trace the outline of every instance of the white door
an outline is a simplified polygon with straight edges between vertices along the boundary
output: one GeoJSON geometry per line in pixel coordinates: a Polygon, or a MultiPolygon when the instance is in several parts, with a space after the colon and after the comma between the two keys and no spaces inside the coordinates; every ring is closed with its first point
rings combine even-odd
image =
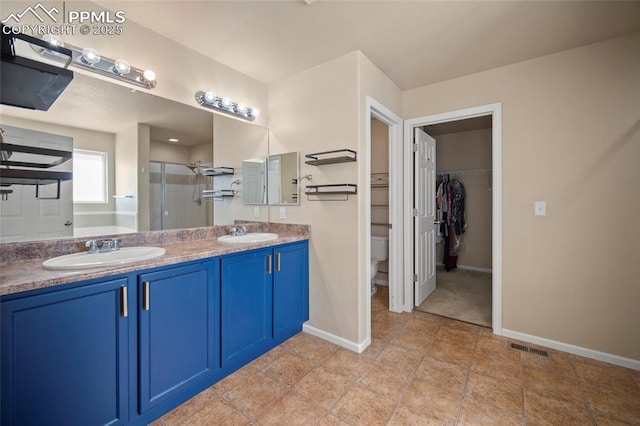
{"type": "Polygon", "coordinates": [[[266,183],[265,160],[244,160],[242,163],[242,176],[243,204],[266,204],[266,183]]]}
{"type": "MultiPolygon", "coordinates": [[[[73,237],[73,189],[72,180],[60,182],[60,199],[55,198],[57,194],[57,184],[52,184],[39,187],[40,198],[36,198],[36,190],[35,186],[12,185],[6,189],[14,191],[7,195],[7,199],[0,202],[0,229],[2,242],[26,241],[68,237],[73,237]]],[[[73,151],[73,139],[69,137],[3,125],[4,133],[3,138],[6,143],[55,149],[69,151],[73,151]]],[[[72,159],[64,163],[45,170],[58,171],[72,171],[72,159]]]]}
{"type": "Polygon", "coordinates": [[[415,305],[418,306],[435,290],[436,284],[435,251],[435,236],[436,229],[435,225],[436,205],[435,201],[436,169],[436,140],[419,128],[415,128],[414,139],[415,146],[414,163],[414,259],[414,272],[416,279],[414,285],[415,305]]]}

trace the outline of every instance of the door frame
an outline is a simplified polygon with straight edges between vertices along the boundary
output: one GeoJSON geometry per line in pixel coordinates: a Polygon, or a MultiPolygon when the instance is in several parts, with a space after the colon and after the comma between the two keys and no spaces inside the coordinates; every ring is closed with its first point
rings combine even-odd
{"type": "MultiPolygon", "coordinates": [[[[404,170],[403,182],[391,181],[390,191],[398,192],[404,189],[408,194],[413,194],[414,185],[413,170],[413,128],[483,116],[492,115],[492,329],[494,334],[502,335],[502,221],[503,214],[502,198],[502,103],[494,103],[469,108],[415,118],[404,121],[404,138],[402,164],[396,162],[390,167],[404,170]]],[[[403,310],[409,312],[413,310],[414,291],[413,274],[413,256],[406,255],[404,259],[403,271],[406,278],[402,289],[392,289],[392,285],[400,287],[399,282],[390,283],[390,293],[403,292],[403,310]]],[[[403,252],[409,254],[414,252],[413,229],[413,217],[412,213],[413,199],[405,201],[403,225],[403,252]]]]}
{"type": "Polygon", "coordinates": [[[365,251],[360,258],[365,264],[365,283],[363,292],[365,296],[365,342],[360,346],[363,351],[371,341],[371,298],[370,293],[371,257],[371,214],[370,210],[371,198],[371,119],[375,118],[387,125],[389,129],[389,223],[394,224],[389,231],[389,307],[392,312],[403,312],[403,288],[402,283],[404,282],[402,261],[403,255],[403,221],[405,204],[404,193],[402,186],[403,176],[402,162],[403,158],[403,122],[402,118],[373,98],[367,95],[366,102],[365,150],[362,157],[366,178],[364,182],[363,200],[364,206],[364,218],[360,242],[364,240],[365,251]],[[392,290],[391,283],[395,283],[392,290]]]}

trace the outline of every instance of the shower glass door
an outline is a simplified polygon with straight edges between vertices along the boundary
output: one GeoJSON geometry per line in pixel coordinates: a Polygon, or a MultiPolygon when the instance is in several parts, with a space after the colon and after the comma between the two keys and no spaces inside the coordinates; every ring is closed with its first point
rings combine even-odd
{"type": "Polygon", "coordinates": [[[150,224],[151,230],[161,230],[200,227],[207,226],[207,205],[202,198],[202,190],[207,188],[206,181],[199,167],[195,166],[162,162],[150,162],[149,172],[150,178],[150,224]]]}

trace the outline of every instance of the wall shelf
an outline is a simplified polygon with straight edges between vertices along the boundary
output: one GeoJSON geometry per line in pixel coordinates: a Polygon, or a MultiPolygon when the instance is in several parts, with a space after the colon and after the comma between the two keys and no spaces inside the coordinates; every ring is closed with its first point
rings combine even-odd
{"type": "Polygon", "coordinates": [[[229,189],[215,189],[211,190],[202,190],[202,199],[211,199],[218,200],[222,199],[226,197],[233,197],[236,195],[236,191],[229,189]]]}
{"type": "Polygon", "coordinates": [[[204,168],[201,173],[205,176],[213,176],[232,175],[235,173],[234,168],[228,167],[211,167],[207,168],[204,168]]]}
{"type": "Polygon", "coordinates": [[[349,195],[357,195],[357,185],[344,183],[346,184],[335,184],[313,185],[307,185],[305,192],[309,201],[318,201],[322,200],[329,201],[343,201],[348,200],[349,195]],[[340,195],[344,196],[337,199],[325,198],[323,196],[335,196],[340,195]],[[311,199],[310,196],[316,196],[320,198],[311,199]]]}
{"type": "Polygon", "coordinates": [[[304,162],[307,164],[317,166],[322,165],[339,163],[348,162],[355,162],[357,159],[357,152],[349,149],[342,149],[340,150],[335,150],[315,153],[307,154],[306,153],[305,157],[310,159],[304,162]]]}
{"type": "Polygon", "coordinates": [[[64,163],[72,158],[72,152],[68,151],[53,149],[37,147],[19,145],[8,143],[0,143],[0,150],[3,154],[0,163],[3,166],[25,167],[41,169],[54,167],[64,163]],[[11,158],[14,154],[18,154],[17,157],[21,157],[21,154],[26,154],[23,159],[17,158],[11,158]]]}

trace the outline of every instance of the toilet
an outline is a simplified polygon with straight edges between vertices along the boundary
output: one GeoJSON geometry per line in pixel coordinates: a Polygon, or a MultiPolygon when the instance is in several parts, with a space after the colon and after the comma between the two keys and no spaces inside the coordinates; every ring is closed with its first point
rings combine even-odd
{"type": "Polygon", "coordinates": [[[384,261],[388,259],[389,240],[388,236],[378,236],[372,235],[371,238],[371,295],[375,294],[377,290],[375,283],[375,277],[377,273],[378,269],[378,263],[384,261]]]}

